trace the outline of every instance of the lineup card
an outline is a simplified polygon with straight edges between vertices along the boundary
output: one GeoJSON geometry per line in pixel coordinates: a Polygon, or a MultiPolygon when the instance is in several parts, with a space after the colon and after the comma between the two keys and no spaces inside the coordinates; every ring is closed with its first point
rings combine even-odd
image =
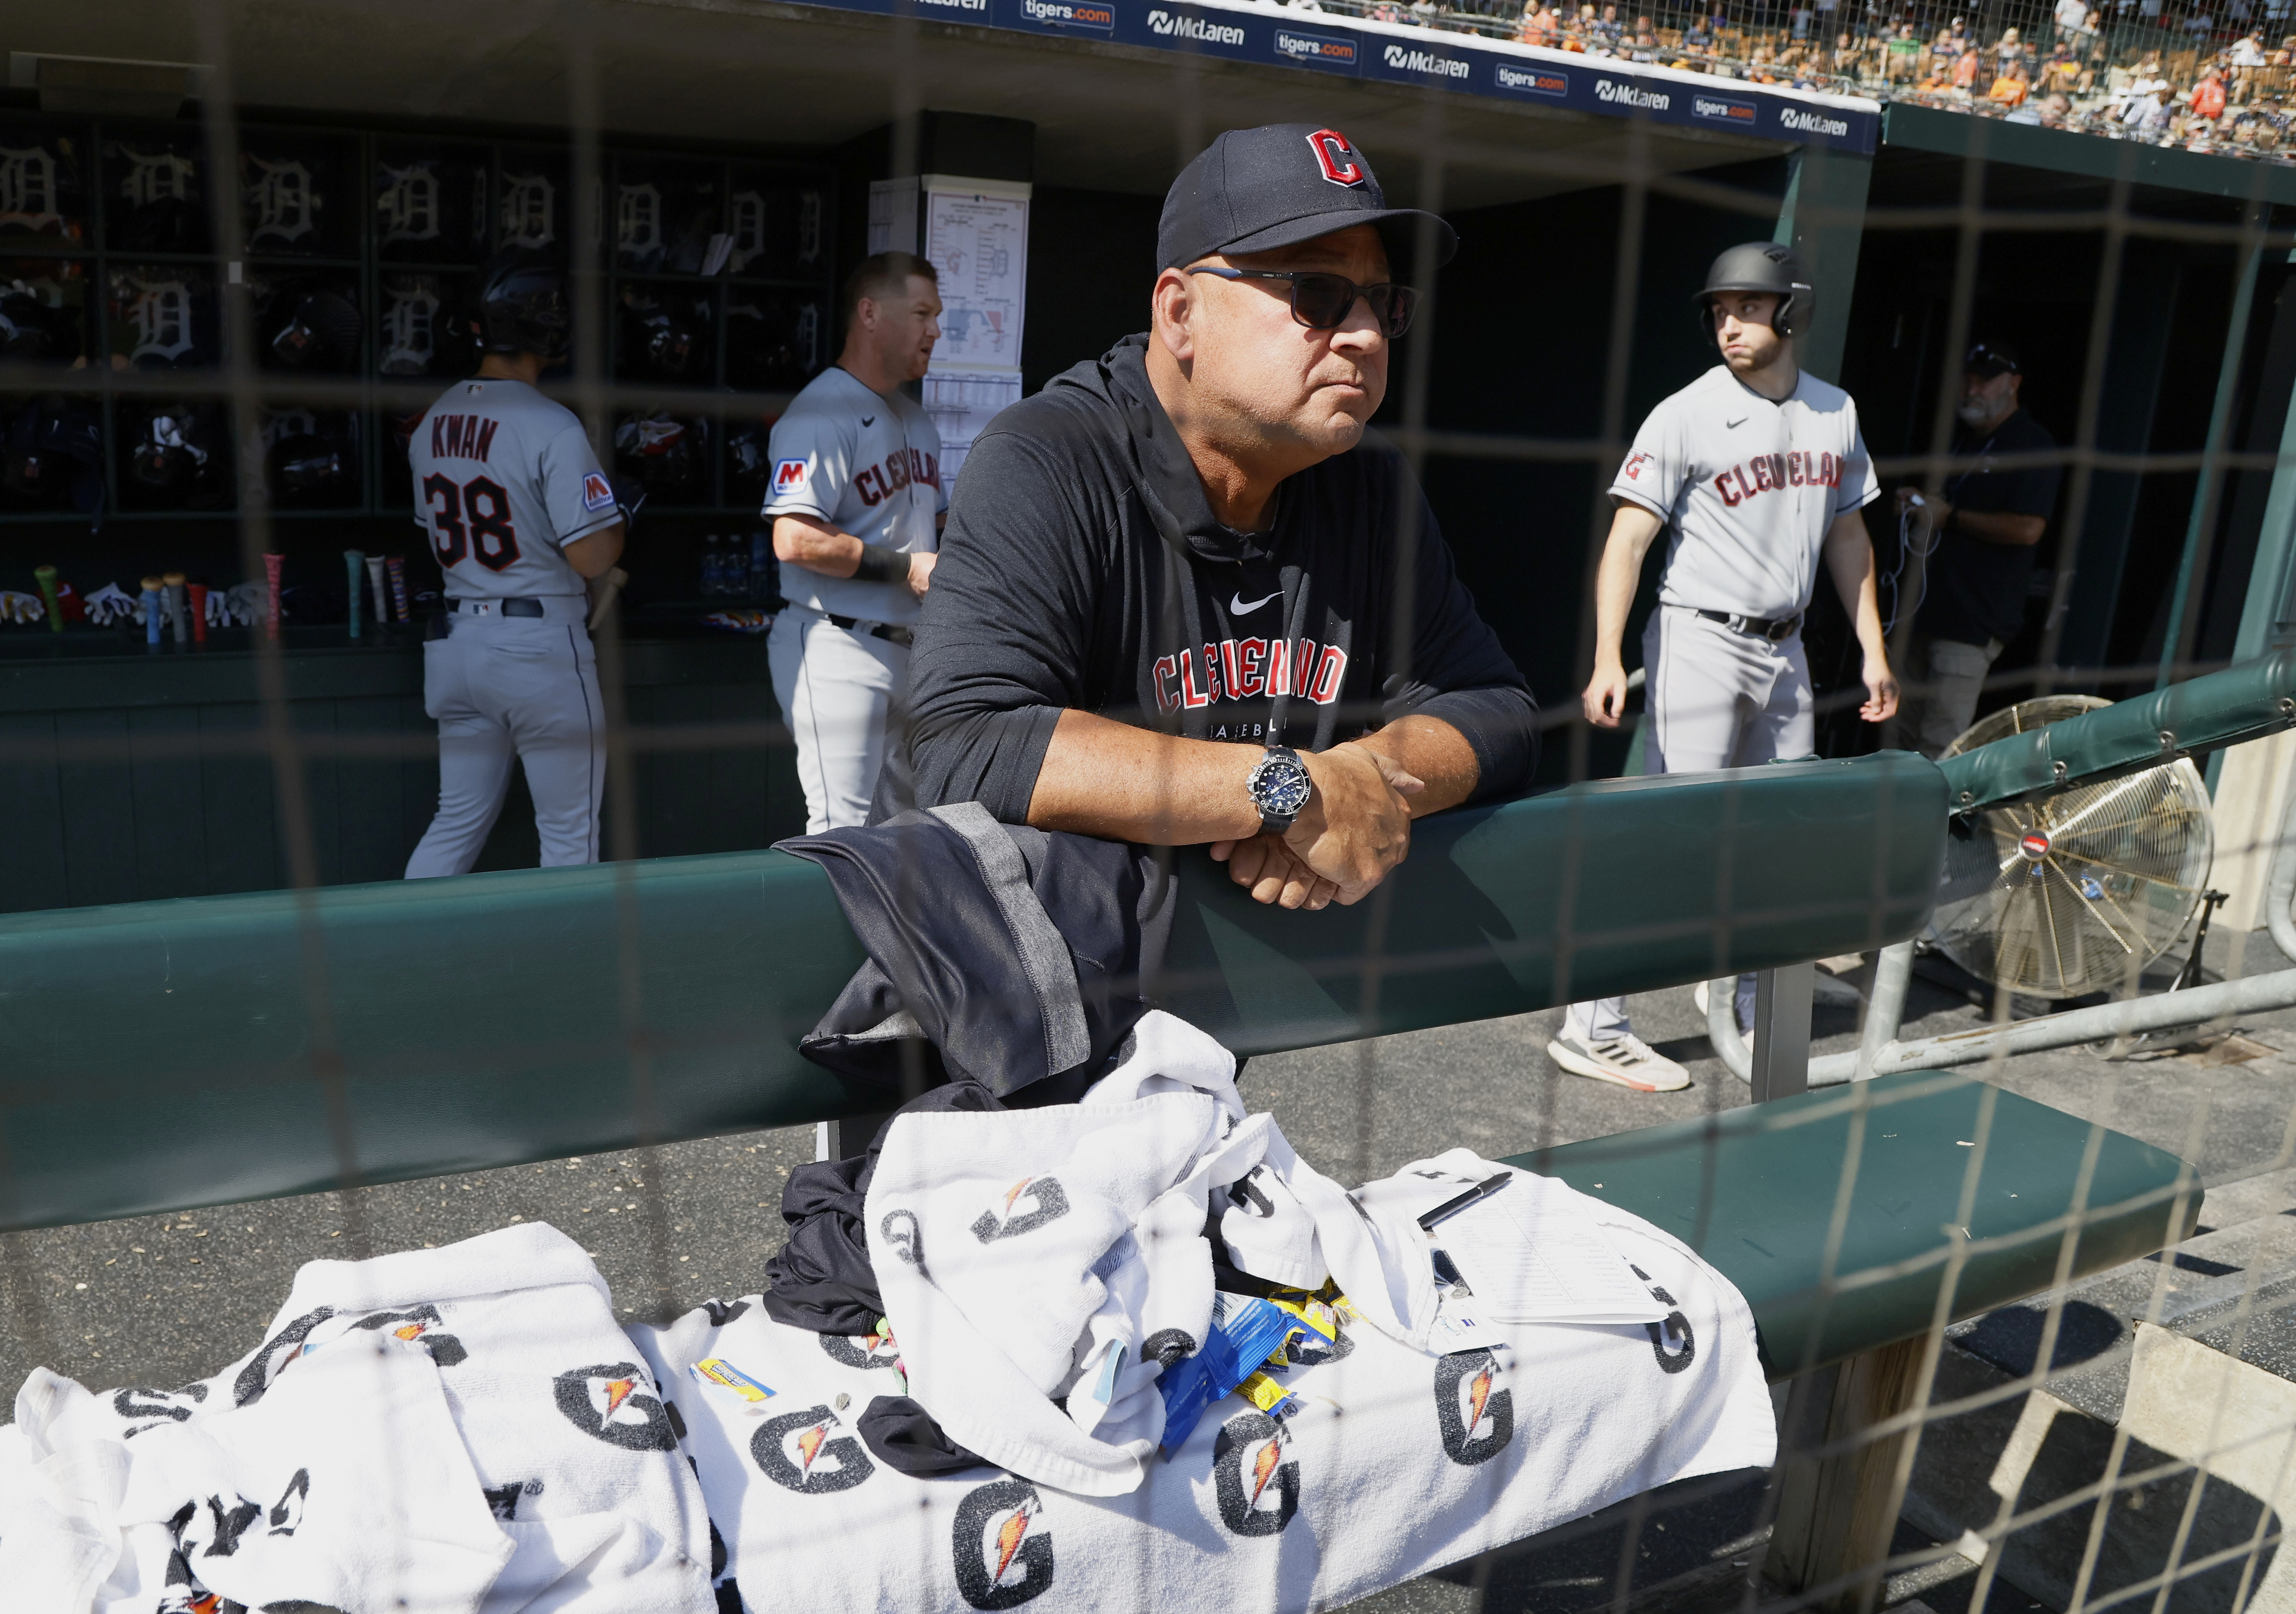
{"type": "Polygon", "coordinates": [[[1657,1323],[1669,1311],[1641,1282],[1566,1188],[1519,1172],[1505,1188],[1439,1224],[1433,1233],[1472,1290],[1476,1309],[1492,1322],[1599,1324],[1657,1323]]]}
{"type": "Polygon", "coordinates": [[[925,255],[939,273],[942,334],[933,352],[933,365],[1019,368],[1025,308],[1028,200],[1013,196],[935,191],[928,194],[925,255]]]}

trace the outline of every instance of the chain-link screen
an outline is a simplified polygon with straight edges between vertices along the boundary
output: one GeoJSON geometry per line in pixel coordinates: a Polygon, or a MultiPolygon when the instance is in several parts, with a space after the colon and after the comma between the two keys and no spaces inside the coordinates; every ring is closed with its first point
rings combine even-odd
{"type": "Polygon", "coordinates": [[[0,1568],[38,1610],[999,1609],[2191,1610],[2279,1607],[2296,1444],[2296,863],[2290,860],[2296,193],[2280,154],[2295,28],[2284,0],[1926,7],[1069,0],[235,8],[205,0],[0,19],[0,1376],[20,1388],[0,1449],[0,1568]]]}

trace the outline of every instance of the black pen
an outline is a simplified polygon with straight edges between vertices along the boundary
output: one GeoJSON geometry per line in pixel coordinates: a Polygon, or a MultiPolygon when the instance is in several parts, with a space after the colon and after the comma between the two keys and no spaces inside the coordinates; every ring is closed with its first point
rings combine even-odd
{"type": "Polygon", "coordinates": [[[1513,1179],[1512,1171],[1502,1172],[1478,1184],[1465,1192],[1440,1204],[1416,1218],[1423,1230],[1431,1230],[1439,1222],[1466,1208],[1494,1193],[1513,1179]]]}

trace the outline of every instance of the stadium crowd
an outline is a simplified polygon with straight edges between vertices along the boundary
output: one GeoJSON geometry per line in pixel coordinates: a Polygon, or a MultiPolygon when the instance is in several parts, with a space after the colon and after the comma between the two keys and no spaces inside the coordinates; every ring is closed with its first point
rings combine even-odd
{"type": "Polygon", "coordinates": [[[1976,14],[1955,14],[1924,0],[1714,0],[1690,7],[1562,0],[1293,0],[1300,6],[1709,74],[1742,81],[1871,96],[2110,137],[2289,161],[2292,86],[2296,86],[2296,27],[2289,0],[2064,0],[1981,7],[1976,14]]]}

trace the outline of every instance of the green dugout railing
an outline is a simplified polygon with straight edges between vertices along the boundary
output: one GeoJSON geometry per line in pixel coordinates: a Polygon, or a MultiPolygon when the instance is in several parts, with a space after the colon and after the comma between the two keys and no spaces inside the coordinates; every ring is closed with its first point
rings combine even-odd
{"type": "MultiPolygon", "coordinates": [[[[765,852],[13,915],[0,926],[0,1228],[55,1225],[419,1176],[813,1120],[881,1107],[795,1052],[863,957],[820,871],[800,858],[765,852]]],[[[1409,859],[1365,903],[1309,914],[1255,905],[1197,850],[1177,855],[1181,900],[1161,1000],[1246,1054],[1472,1020],[1883,946],[1915,934],[1928,917],[1954,815],[2274,731],[2296,712],[2296,655],[2284,653],[1937,765],[1906,754],[1584,785],[1421,823],[1409,859]]],[[[1920,1072],[1561,1148],[1528,1160],[1677,1231],[1733,1276],[1754,1304],[1772,1370],[1787,1373],[1918,1333],[1940,1302],[1963,1316],[2047,1286],[2068,1249],[2074,1276],[2173,1242],[2190,1224],[2192,1175],[2177,1158],[1959,1077],[1920,1072]],[[1963,1181],[1976,1160],[2001,1189],[1967,1199],[1963,1181]],[[1841,1199],[1843,1241],[1828,1255],[1826,1208],[1841,1199]]]]}

